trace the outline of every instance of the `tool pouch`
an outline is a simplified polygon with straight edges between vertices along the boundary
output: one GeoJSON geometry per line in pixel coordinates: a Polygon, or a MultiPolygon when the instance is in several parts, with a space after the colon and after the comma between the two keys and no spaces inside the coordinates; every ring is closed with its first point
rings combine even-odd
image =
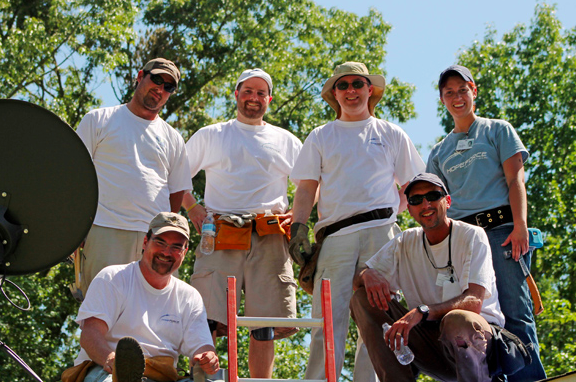
{"type": "Polygon", "coordinates": [[[490,324],[492,331],[492,350],[487,360],[489,368],[490,376],[505,374],[506,375],[511,375],[522,369],[526,366],[531,364],[532,360],[529,351],[533,348],[533,344],[525,345],[517,336],[505,329],[495,324],[490,324]]]}
{"type": "Polygon", "coordinates": [[[281,222],[277,215],[259,215],[254,219],[256,226],[256,231],[259,236],[263,236],[271,234],[279,234],[286,235],[286,232],[284,228],[280,226],[281,222]]]}
{"type": "Polygon", "coordinates": [[[250,250],[251,244],[252,222],[248,222],[241,227],[237,227],[233,224],[223,220],[216,219],[215,222],[216,227],[215,250],[225,250],[229,249],[242,250],[250,250]]]}

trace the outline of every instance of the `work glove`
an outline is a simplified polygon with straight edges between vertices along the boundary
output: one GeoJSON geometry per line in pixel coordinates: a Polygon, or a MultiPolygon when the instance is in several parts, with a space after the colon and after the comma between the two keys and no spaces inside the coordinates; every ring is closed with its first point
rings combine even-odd
{"type": "Polygon", "coordinates": [[[291,239],[289,245],[289,252],[294,262],[301,266],[305,264],[306,260],[312,256],[312,250],[310,242],[308,238],[308,233],[309,229],[306,224],[298,223],[292,223],[291,228],[291,239]],[[301,250],[302,247],[303,253],[301,250]]]}

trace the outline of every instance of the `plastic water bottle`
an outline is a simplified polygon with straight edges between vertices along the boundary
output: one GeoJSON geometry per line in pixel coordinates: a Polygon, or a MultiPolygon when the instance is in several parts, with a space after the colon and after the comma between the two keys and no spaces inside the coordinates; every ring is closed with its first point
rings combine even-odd
{"type": "MultiPolygon", "coordinates": [[[[414,355],[410,348],[406,345],[404,345],[404,341],[401,337],[401,345],[400,349],[394,350],[396,357],[400,364],[407,365],[411,363],[414,359],[414,355]]],[[[382,326],[384,334],[392,327],[388,323],[384,323],[382,326]]]]}
{"type": "Polygon", "coordinates": [[[203,222],[202,227],[200,246],[200,252],[204,255],[209,255],[213,253],[214,249],[216,232],[215,227],[213,213],[209,212],[203,222]]]}

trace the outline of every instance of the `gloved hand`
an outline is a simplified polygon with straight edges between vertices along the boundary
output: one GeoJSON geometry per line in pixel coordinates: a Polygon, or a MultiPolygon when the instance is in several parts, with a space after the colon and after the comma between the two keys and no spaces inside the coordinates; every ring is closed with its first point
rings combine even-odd
{"type": "Polygon", "coordinates": [[[308,233],[309,229],[307,225],[300,223],[294,222],[291,226],[291,239],[289,245],[289,252],[292,258],[298,265],[303,266],[308,258],[312,255],[312,250],[310,242],[308,238],[308,233]],[[303,251],[300,250],[301,246],[303,251]]]}

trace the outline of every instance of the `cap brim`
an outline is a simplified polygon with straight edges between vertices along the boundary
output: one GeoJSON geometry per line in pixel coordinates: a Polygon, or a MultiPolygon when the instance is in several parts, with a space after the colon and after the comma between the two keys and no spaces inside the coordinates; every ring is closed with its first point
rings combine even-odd
{"type": "Polygon", "coordinates": [[[166,70],[159,68],[155,68],[157,69],[153,69],[149,72],[152,74],[166,74],[173,78],[175,82],[176,87],[178,86],[178,82],[179,82],[178,78],[175,77],[174,74],[166,70]]]}
{"type": "Polygon", "coordinates": [[[154,235],[159,235],[163,233],[173,231],[173,232],[177,232],[181,234],[188,240],[189,240],[189,233],[187,232],[183,229],[177,227],[169,226],[164,226],[166,227],[162,227],[155,229],[151,230],[154,235]]]}
{"type": "Polygon", "coordinates": [[[337,112],[337,118],[339,118],[341,114],[340,106],[338,102],[335,98],[332,92],[334,84],[342,77],[351,75],[364,77],[368,79],[373,87],[372,94],[369,99],[368,104],[370,114],[374,117],[374,108],[380,101],[384,92],[386,83],[385,78],[381,75],[366,75],[355,72],[350,72],[348,73],[340,73],[332,77],[326,81],[321,92],[322,98],[337,112]]]}

